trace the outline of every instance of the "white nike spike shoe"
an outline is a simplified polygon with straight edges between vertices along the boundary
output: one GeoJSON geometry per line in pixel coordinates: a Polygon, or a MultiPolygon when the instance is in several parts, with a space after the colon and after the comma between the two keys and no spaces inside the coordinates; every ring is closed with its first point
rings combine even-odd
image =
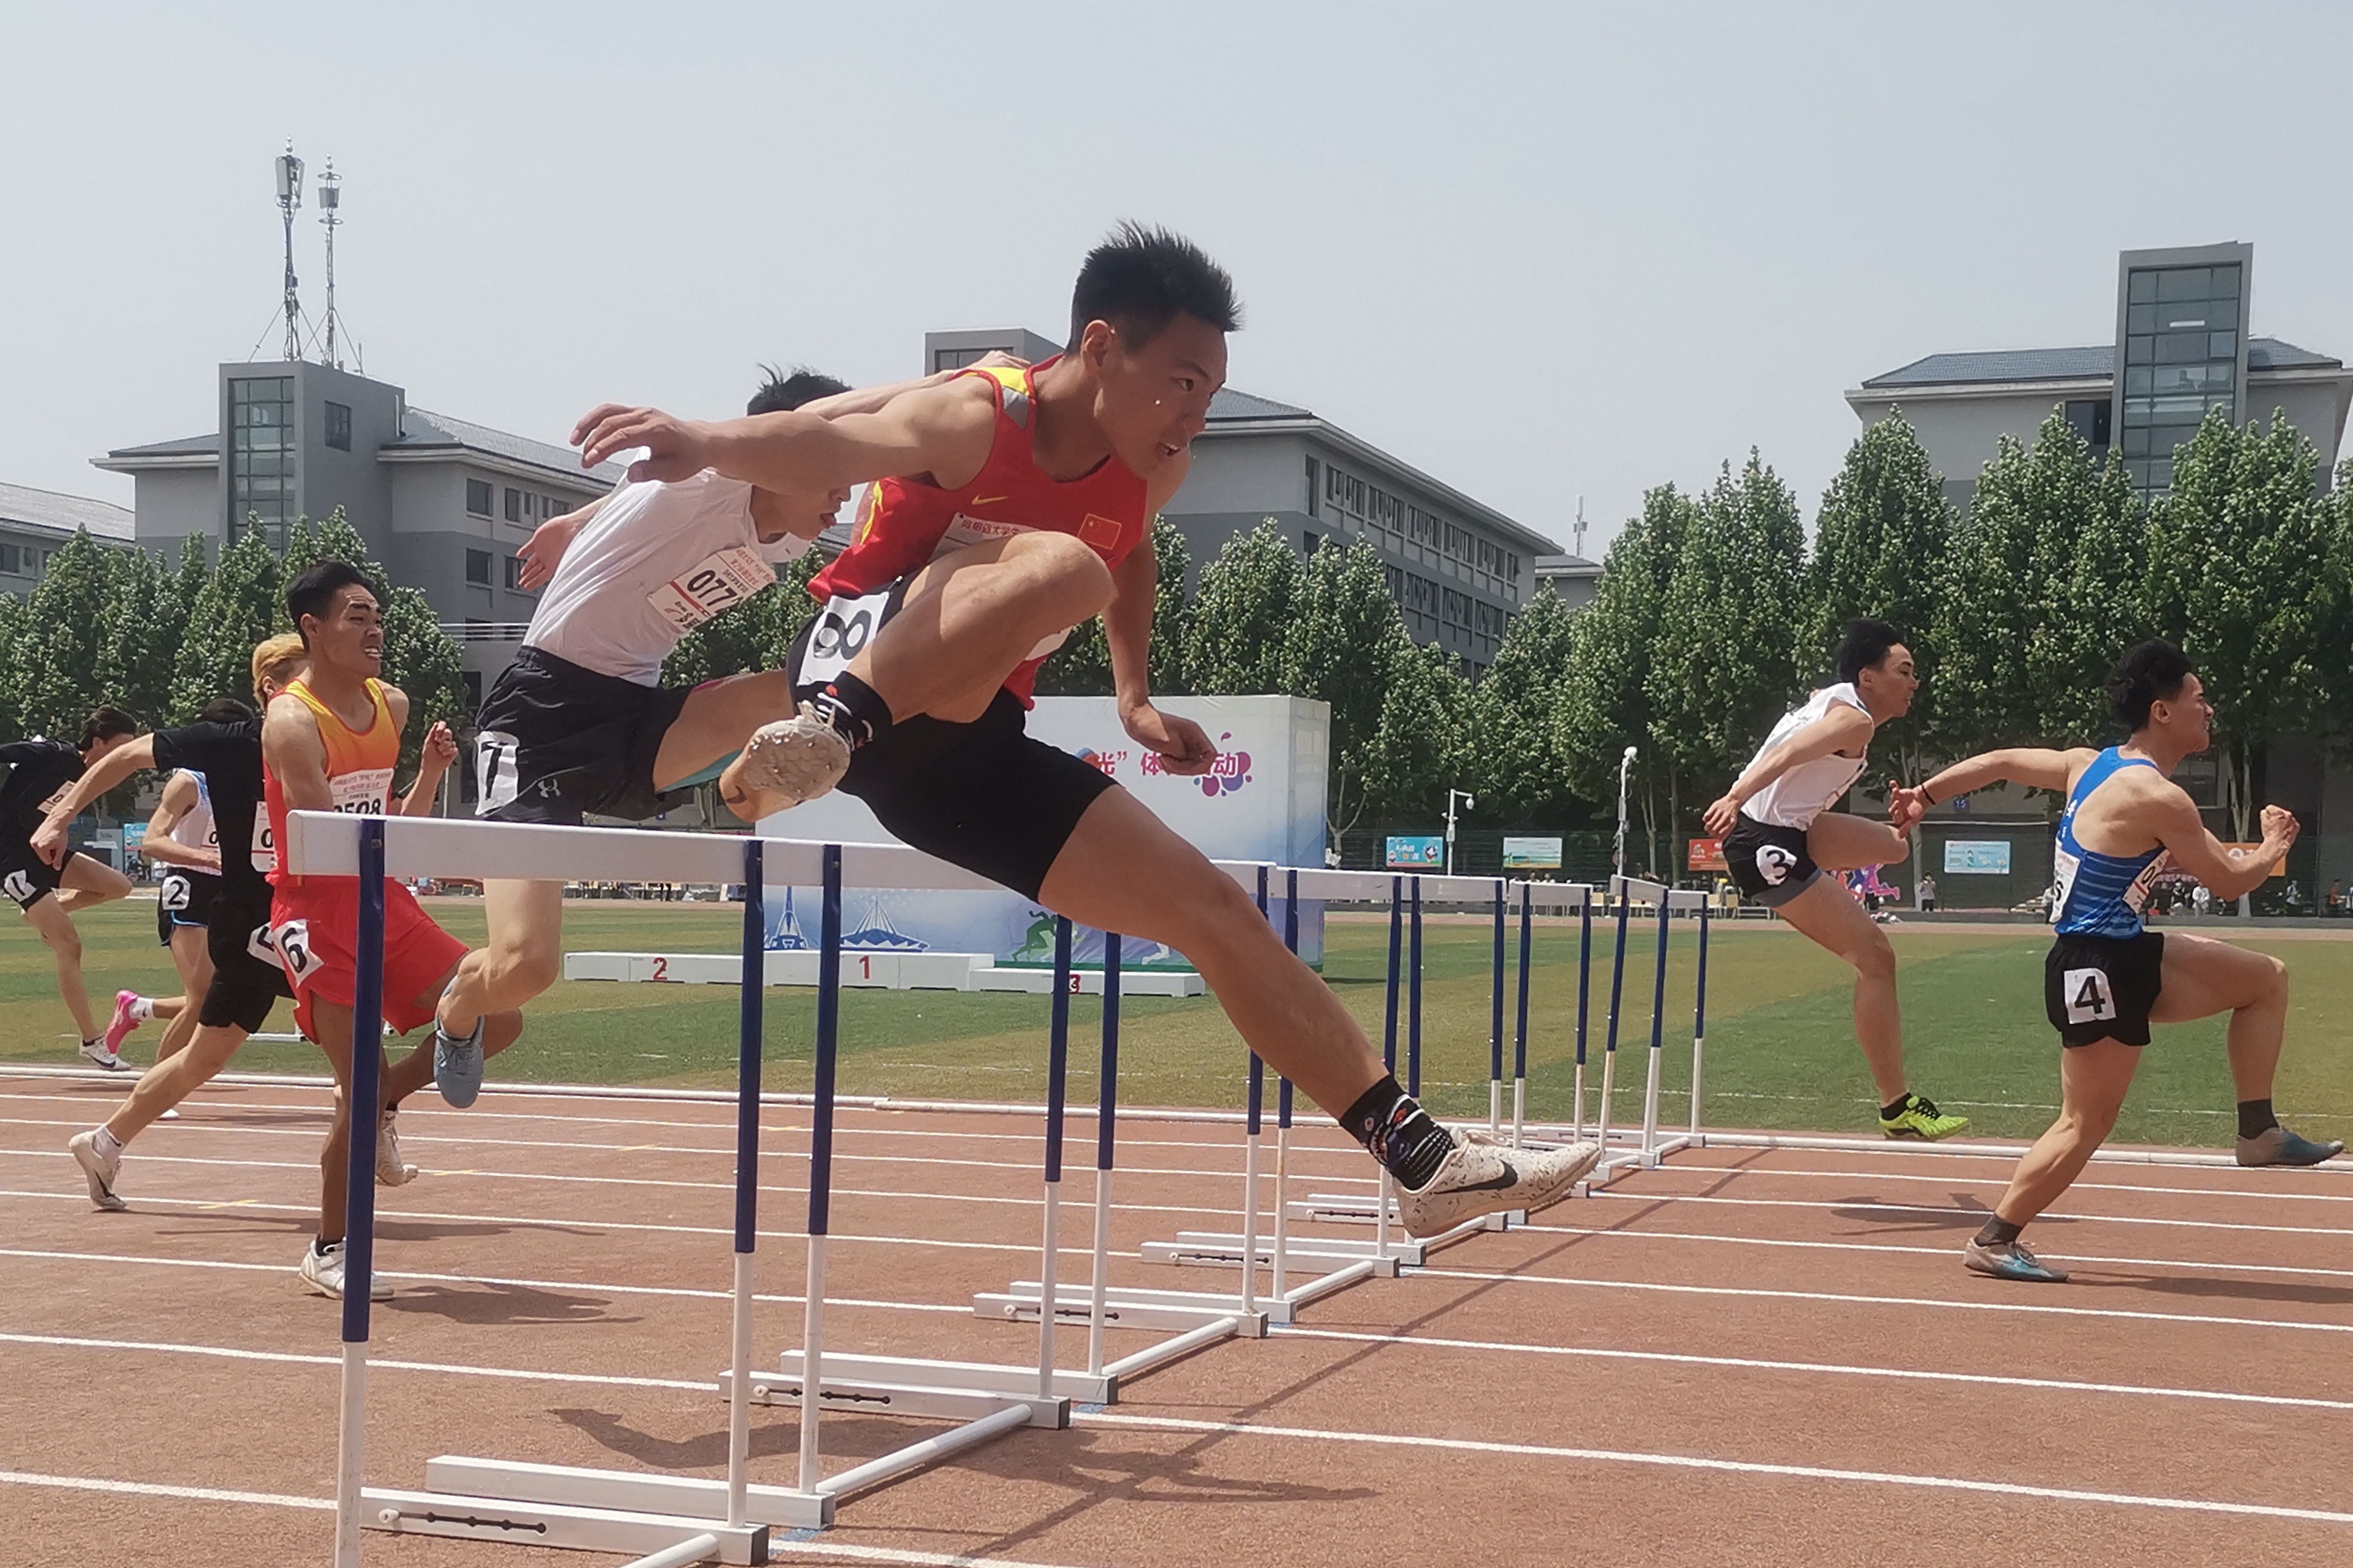
{"type": "Polygon", "coordinates": [[[90,1130],[76,1135],[68,1142],[69,1151],[84,1172],[90,1197],[95,1208],[109,1212],[119,1212],[128,1208],[127,1205],[113,1190],[113,1183],[120,1172],[121,1158],[119,1150],[111,1155],[100,1146],[98,1130],[90,1130]]]}
{"type": "Polygon", "coordinates": [[[404,1161],[396,1123],[397,1110],[386,1110],[381,1118],[375,1165],[375,1178],[378,1184],[390,1187],[404,1186],[419,1174],[419,1168],[404,1161]]]}
{"type": "Polygon", "coordinates": [[[1586,1142],[1555,1149],[1514,1148],[1482,1131],[1455,1132],[1455,1146],[1426,1185],[1418,1191],[1399,1191],[1399,1206],[1404,1229],[1416,1237],[1431,1237],[1464,1222],[1491,1214],[1520,1210],[1533,1213],[1569,1196],[1576,1184],[1597,1165],[1602,1153],[1599,1143],[1586,1142]]]}
{"type": "Polygon", "coordinates": [[[804,701],[793,718],[766,724],[754,731],[743,749],[736,775],[740,788],[784,796],[792,805],[822,796],[837,785],[849,766],[852,750],[845,737],[818,716],[810,703],[804,701]]]}
{"type": "MultiPolygon", "coordinates": [[[[338,1241],[328,1245],[324,1252],[307,1247],[297,1272],[313,1293],[341,1299],[345,1289],[346,1260],[344,1243],[338,1241]]],[[[394,1292],[391,1283],[380,1275],[371,1275],[369,1299],[377,1302],[392,1299],[394,1292]]]]}

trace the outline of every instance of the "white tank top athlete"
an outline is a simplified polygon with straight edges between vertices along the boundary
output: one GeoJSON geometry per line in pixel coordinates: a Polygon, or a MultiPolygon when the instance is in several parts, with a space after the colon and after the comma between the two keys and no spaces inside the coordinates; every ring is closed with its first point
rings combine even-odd
{"type": "MultiPolygon", "coordinates": [[[[1850,789],[1868,764],[1866,753],[1852,758],[1833,753],[1791,767],[1742,805],[1741,814],[1761,824],[1802,830],[1850,789]]],[[[1803,727],[1826,714],[1834,704],[1847,706],[1869,713],[1852,683],[1841,682],[1814,691],[1807,702],[1785,715],[1773,728],[1749,765],[1803,727]]]]}
{"type": "Polygon", "coordinates": [[[625,483],[574,538],[543,594],[522,643],[591,671],[649,687],[658,686],[662,661],[686,633],[776,581],[775,565],[805,552],[810,542],[791,534],[772,543],[760,541],[751,514],[752,486],[709,471],[672,483],[625,483]]]}
{"type": "MultiPolygon", "coordinates": [[[[183,769],[178,775],[194,782],[198,793],[197,803],[178,819],[166,835],[172,841],[186,847],[217,853],[219,847],[207,782],[204,773],[183,769]]],[[[182,870],[206,875],[209,872],[195,872],[193,868],[177,868],[182,870]]]]}

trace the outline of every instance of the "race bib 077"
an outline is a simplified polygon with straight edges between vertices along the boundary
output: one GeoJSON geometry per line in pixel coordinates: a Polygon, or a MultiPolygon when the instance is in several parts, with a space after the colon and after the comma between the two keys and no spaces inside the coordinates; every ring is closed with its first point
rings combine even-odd
{"type": "Polygon", "coordinates": [[[756,551],[745,546],[733,546],[712,553],[685,574],[660,585],[647,596],[649,604],[665,620],[685,633],[748,598],[775,581],[775,570],[756,551]]]}

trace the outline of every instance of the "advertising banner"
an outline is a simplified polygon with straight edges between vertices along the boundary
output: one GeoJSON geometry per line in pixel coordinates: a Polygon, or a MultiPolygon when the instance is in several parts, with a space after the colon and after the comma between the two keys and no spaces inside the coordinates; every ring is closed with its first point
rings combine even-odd
{"type": "Polygon", "coordinates": [[[1441,868],[1444,863],[1444,842],[1441,836],[1392,836],[1386,838],[1386,868],[1399,870],[1426,871],[1441,868]]]}
{"type": "MultiPolygon", "coordinates": [[[[1166,773],[1159,758],[1126,736],[1112,697],[1044,697],[1028,717],[1029,734],[1082,758],[1124,786],[1176,832],[1210,858],[1315,868],[1324,862],[1329,709],[1320,701],[1286,697],[1166,697],[1155,706],[1202,725],[1220,755],[1209,774],[1191,778],[1166,773]]],[[[1041,906],[1011,892],[844,889],[844,948],[856,952],[988,953],[1008,964],[1051,963],[1054,919],[1041,906]]],[[[857,797],[838,791],[760,822],[758,831],[765,837],[827,842],[889,844],[897,842],[857,797]]],[[[814,948],[818,940],[817,889],[776,889],[769,946],[779,951],[814,948]]],[[[1301,953],[1313,964],[1322,959],[1322,902],[1302,900],[1301,953]]],[[[1180,955],[1130,940],[1123,948],[1123,965],[1189,968],[1180,955]]],[[[1082,931],[1077,946],[1078,963],[1101,963],[1100,934],[1082,931]]],[[[1271,916],[1280,930],[1282,918],[1280,875],[1273,879],[1271,916]]]]}
{"type": "Polygon", "coordinates": [[[1948,875],[2010,875],[2012,864],[2011,843],[2008,840],[1975,841],[1956,839],[1945,841],[1942,869],[1948,875]]]}
{"type": "Polygon", "coordinates": [[[1558,869],[1563,862],[1563,838],[1559,837],[1521,837],[1506,836],[1503,840],[1502,862],[1504,869],[1558,869]]]}
{"type": "MultiPolygon", "coordinates": [[[[2261,843],[2226,842],[2223,847],[2234,859],[2242,856],[2254,853],[2262,848],[2261,843]]],[[[2274,866],[2266,879],[2276,879],[2284,878],[2287,875],[2285,859],[2274,866]]]]}
{"type": "Polygon", "coordinates": [[[1727,872],[1729,868],[1723,853],[1722,839],[1712,837],[1695,837],[1687,842],[1687,869],[1694,872],[1727,872]]]}

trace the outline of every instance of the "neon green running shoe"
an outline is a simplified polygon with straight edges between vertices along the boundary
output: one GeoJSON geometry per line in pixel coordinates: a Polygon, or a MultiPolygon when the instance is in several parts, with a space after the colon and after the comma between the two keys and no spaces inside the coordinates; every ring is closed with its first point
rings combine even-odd
{"type": "Polygon", "coordinates": [[[1933,1101],[1916,1093],[1908,1093],[1901,1110],[1894,1117],[1881,1116],[1880,1122],[1883,1131],[1888,1138],[1939,1141],[1960,1131],[1969,1124],[1968,1118],[1942,1114],[1933,1101]]]}

